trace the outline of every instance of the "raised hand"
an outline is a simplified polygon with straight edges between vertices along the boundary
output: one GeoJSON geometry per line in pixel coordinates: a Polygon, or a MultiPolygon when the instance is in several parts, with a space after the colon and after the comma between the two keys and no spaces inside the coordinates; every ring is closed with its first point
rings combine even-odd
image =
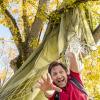
{"type": "Polygon", "coordinates": [[[78,64],[77,59],[78,55],[77,55],[70,50],[70,46],[66,51],[65,56],[68,58],[69,62],[69,67],[72,71],[77,72],[79,72],[78,64]]]}
{"type": "Polygon", "coordinates": [[[39,87],[41,91],[45,92],[50,90],[54,90],[60,92],[63,90],[53,84],[51,78],[49,74],[48,73],[46,77],[41,76],[41,78],[38,82],[38,89],[39,87]]]}

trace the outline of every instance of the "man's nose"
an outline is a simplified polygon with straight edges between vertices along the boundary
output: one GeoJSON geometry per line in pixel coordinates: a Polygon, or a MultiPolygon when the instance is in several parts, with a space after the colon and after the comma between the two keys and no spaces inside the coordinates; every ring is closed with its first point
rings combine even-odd
{"type": "Polygon", "coordinates": [[[62,77],[61,74],[58,73],[57,76],[57,78],[61,78],[62,77]]]}

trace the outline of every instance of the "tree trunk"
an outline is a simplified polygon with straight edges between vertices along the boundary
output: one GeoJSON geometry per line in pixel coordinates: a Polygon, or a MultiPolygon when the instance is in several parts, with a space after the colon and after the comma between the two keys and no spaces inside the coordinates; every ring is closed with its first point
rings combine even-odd
{"type": "Polygon", "coordinates": [[[50,0],[39,0],[38,10],[37,11],[34,22],[33,22],[31,27],[30,28],[30,32],[31,33],[27,34],[26,39],[26,44],[25,42],[26,46],[25,45],[26,48],[26,52],[28,53],[28,57],[30,55],[35,48],[39,45],[39,40],[38,42],[39,36],[41,33],[41,31],[43,28],[44,23],[43,25],[44,21],[45,23],[46,17],[47,5],[49,1],[50,0]],[[32,44],[35,40],[36,44],[35,42],[36,45],[32,44]],[[31,48],[30,45],[26,45],[29,44],[31,44],[31,48]]]}

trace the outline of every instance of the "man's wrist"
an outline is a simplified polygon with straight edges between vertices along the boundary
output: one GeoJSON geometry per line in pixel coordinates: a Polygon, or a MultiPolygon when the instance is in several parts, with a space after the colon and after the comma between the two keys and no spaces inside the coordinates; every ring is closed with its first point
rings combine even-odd
{"type": "Polygon", "coordinates": [[[56,90],[49,90],[44,92],[45,97],[49,98],[52,97],[55,91],[56,90]]]}

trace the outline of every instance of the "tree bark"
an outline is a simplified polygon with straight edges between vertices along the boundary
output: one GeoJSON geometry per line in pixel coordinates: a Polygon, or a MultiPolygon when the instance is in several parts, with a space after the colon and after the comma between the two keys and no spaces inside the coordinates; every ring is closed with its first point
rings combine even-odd
{"type": "Polygon", "coordinates": [[[94,30],[92,34],[93,34],[94,39],[96,43],[100,40],[100,23],[95,30],[94,30]]]}
{"type": "Polygon", "coordinates": [[[28,44],[26,38],[27,40],[28,35],[30,35],[30,28],[27,17],[27,13],[25,5],[26,1],[26,0],[21,1],[23,2],[22,7],[23,7],[22,11],[23,9],[23,16],[22,14],[23,23],[24,31],[25,37],[24,35],[25,41],[23,43],[23,49],[24,57],[23,55],[24,61],[29,57],[29,53],[30,55],[32,51],[30,51],[26,50],[30,48],[31,47],[27,45],[30,45],[28,44]],[[28,48],[27,49],[27,47],[28,47],[28,48]]]}
{"type": "Polygon", "coordinates": [[[27,47],[26,45],[26,49],[27,48],[26,52],[29,52],[29,56],[31,54],[35,47],[34,46],[34,45],[31,47],[28,45],[27,44],[31,44],[33,43],[31,42],[35,40],[37,42],[37,46],[39,43],[38,39],[40,34],[41,34],[41,30],[42,30],[44,24],[43,24],[45,20],[41,17],[44,17],[45,19],[45,14],[47,10],[47,2],[48,4],[49,0],[39,0],[39,2],[38,9],[36,14],[35,19],[31,27],[30,28],[30,32],[28,35],[27,33],[26,42],[27,47]],[[42,8],[45,7],[45,9],[42,8]]]}

